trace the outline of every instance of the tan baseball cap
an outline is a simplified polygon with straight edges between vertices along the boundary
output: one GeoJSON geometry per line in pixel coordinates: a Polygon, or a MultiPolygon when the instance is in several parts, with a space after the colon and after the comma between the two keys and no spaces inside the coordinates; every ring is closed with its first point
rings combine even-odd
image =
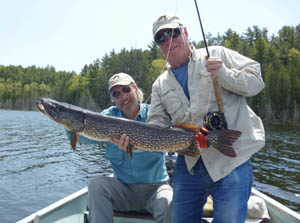
{"type": "Polygon", "coordinates": [[[136,84],[135,83],[134,79],[129,75],[125,73],[116,73],[118,74],[114,74],[111,78],[110,76],[109,83],[109,90],[110,92],[111,88],[117,85],[122,85],[122,86],[131,84],[132,83],[136,84]]]}
{"type": "Polygon", "coordinates": [[[172,29],[180,27],[178,26],[183,26],[183,24],[179,17],[178,17],[174,15],[169,15],[165,14],[158,17],[153,24],[153,37],[155,37],[155,36],[160,30],[165,29],[172,29]]]}

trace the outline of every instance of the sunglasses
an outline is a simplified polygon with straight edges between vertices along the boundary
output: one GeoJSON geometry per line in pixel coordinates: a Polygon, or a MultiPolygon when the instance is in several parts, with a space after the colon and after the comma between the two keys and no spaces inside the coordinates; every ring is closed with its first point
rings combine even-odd
{"type": "Polygon", "coordinates": [[[157,33],[154,38],[155,42],[159,45],[161,45],[165,43],[168,37],[169,38],[176,38],[181,34],[182,30],[181,28],[176,28],[174,29],[169,29],[165,31],[157,33]]]}
{"type": "MultiPolygon", "coordinates": [[[[116,99],[118,99],[120,97],[121,93],[120,91],[115,91],[111,92],[112,97],[116,99]]],[[[122,88],[122,92],[125,93],[129,93],[131,91],[131,87],[130,86],[126,86],[122,88]]]]}

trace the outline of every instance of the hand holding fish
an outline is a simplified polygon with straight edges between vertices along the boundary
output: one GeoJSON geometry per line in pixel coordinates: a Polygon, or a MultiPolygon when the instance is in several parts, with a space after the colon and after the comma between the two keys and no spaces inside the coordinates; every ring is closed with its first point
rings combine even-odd
{"type": "Polygon", "coordinates": [[[217,57],[210,57],[206,56],[205,58],[207,62],[206,63],[205,68],[206,66],[207,71],[213,75],[221,68],[223,63],[221,59],[217,57]]]}
{"type": "Polygon", "coordinates": [[[122,134],[119,139],[115,139],[111,137],[109,140],[110,142],[114,144],[120,149],[127,152],[127,150],[129,143],[129,136],[125,135],[127,134],[122,134]]]}

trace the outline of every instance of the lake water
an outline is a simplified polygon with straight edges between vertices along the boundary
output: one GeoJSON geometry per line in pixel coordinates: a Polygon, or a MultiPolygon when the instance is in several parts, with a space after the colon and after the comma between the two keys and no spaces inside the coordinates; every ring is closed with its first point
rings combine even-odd
{"type": "MultiPolygon", "coordinates": [[[[73,152],[68,141],[63,127],[48,118],[40,112],[16,111],[0,110],[0,222],[11,223],[16,221],[86,186],[91,178],[97,175],[106,175],[112,173],[110,163],[104,158],[104,148],[96,145],[84,145],[73,152]]],[[[296,128],[292,129],[266,126],[266,133],[267,139],[265,147],[252,158],[256,188],[300,213],[300,131],[296,128]]]]}

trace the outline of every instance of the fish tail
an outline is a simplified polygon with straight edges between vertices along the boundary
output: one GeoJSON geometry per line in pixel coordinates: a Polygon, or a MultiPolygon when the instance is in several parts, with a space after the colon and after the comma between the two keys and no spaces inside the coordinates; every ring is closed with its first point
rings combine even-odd
{"type": "Polygon", "coordinates": [[[241,132],[240,131],[232,130],[218,130],[216,131],[210,131],[209,135],[207,136],[208,138],[209,143],[220,152],[226,156],[235,157],[237,156],[235,151],[232,145],[239,137],[241,134],[241,132]]]}

